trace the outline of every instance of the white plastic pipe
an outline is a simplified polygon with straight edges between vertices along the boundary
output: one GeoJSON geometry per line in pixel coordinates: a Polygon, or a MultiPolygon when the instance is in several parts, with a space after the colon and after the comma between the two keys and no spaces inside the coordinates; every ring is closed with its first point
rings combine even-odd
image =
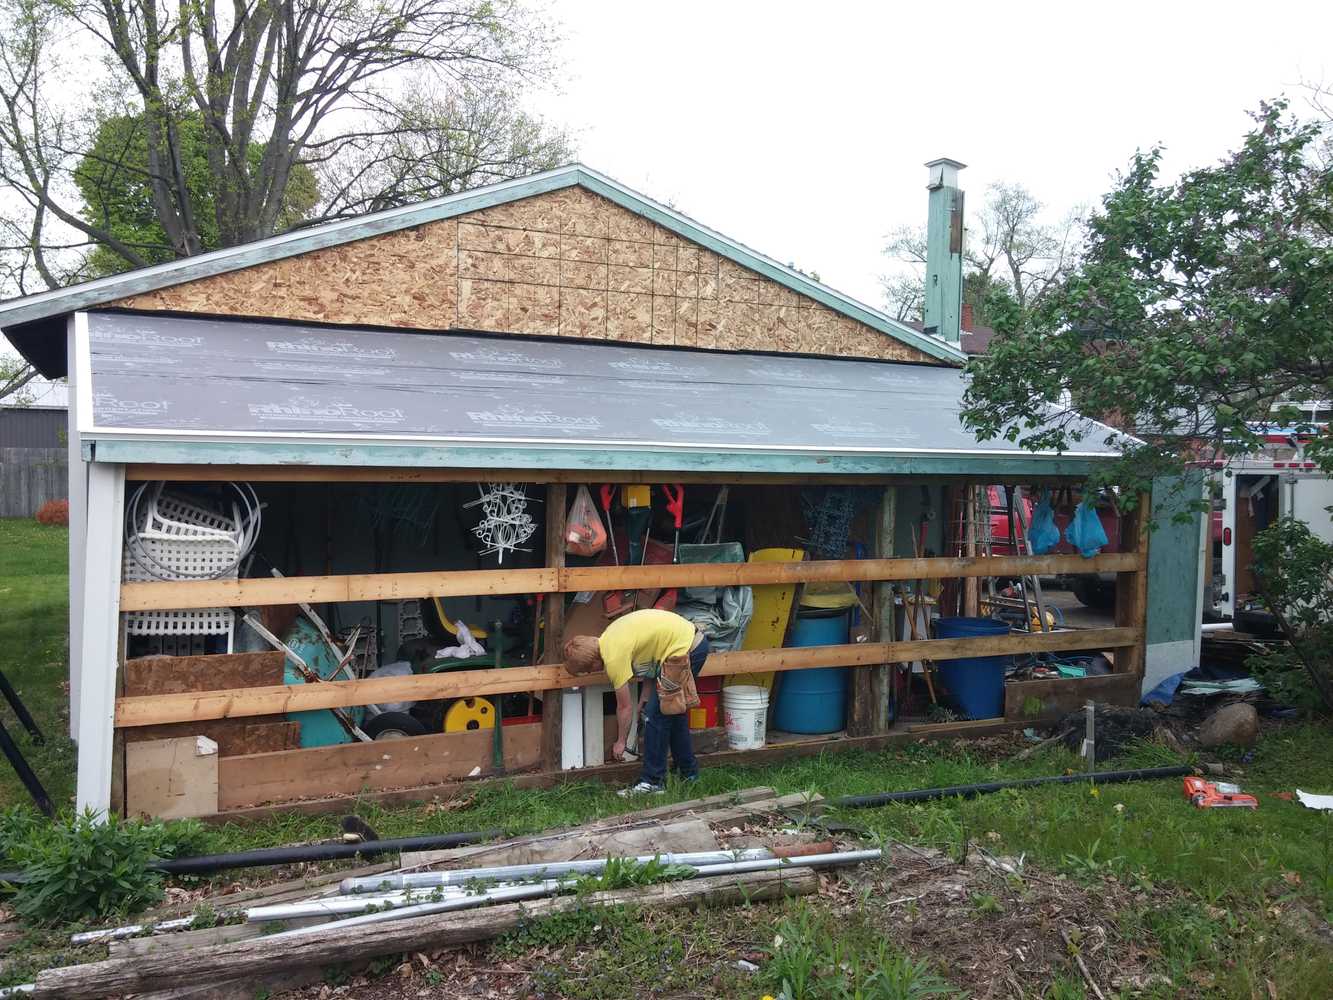
{"type": "MultiPolygon", "coordinates": [[[[604,858],[576,861],[539,863],[415,873],[389,873],[384,875],[344,879],[338,889],[344,896],[366,892],[385,892],[390,890],[427,889],[443,886],[461,886],[473,881],[491,880],[512,882],[526,879],[601,872],[611,859],[604,858]]],[[[771,851],[760,848],[734,851],[718,851],[645,855],[627,859],[643,865],[657,860],[666,866],[671,864],[692,866],[718,864],[772,858],[771,851]]]]}
{"type": "Polygon", "coordinates": [[[270,921],[317,917],[333,917],[364,913],[379,908],[400,908],[415,902],[426,902],[426,897],[438,892],[441,898],[467,898],[467,893],[462,887],[448,886],[437,886],[427,890],[407,890],[379,895],[363,895],[355,897],[332,897],[254,907],[245,911],[245,922],[262,923],[270,921]]]}
{"type": "MultiPolygon", "coordinates": [[[[548,879],[533,884],[497,887],[487,892],[375,912],[338,921],[334,924],[318,924],[281,932],[270,937],[288,937],[318,932],[331,926],[340,930],[349,927],[479,907],[486,904],[517,901],[548,896],[572,887],[572,883],[564,879],[548,879]]],[[[878,849],[781,858],[769,858],[694,867],[693,877],[704,877],[788,868],[823,868],[855,864],[881,859],[882,851],[878,849]]]]}

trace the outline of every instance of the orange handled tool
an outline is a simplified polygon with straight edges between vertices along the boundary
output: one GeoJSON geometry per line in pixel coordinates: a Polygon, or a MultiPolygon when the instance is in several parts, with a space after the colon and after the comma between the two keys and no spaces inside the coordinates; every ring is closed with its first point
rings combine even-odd
{"type": "Polygon", "coordinates": [[[676,485],[664,484],[662,488],[667,496],[666,508],[673,515],[675,532],[673,550],[673,564],[679,562],[678,556],[680,532],[683,525],[684,501],[684,494],[683,485],[676,485]]]}
{"type": "Polygon", "coordinates": [[[1194,805],[1199,808],[1242,808],[1257,809],[1258,805],[1257,799],[1253,796],[1241,793],[1239,786],[1225,783],[1213,783],[1199,777],[1184,777],[1184,796],[1194,805]]]}

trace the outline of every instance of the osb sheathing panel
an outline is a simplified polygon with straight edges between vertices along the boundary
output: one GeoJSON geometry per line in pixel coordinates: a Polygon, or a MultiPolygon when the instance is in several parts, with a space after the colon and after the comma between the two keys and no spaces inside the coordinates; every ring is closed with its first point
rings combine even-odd
{"type": "Polygon", "coordinates": [[[731,350],[760,350],[939,363],[922,352],[680,237],[600,196],[576,187],[536,196],[400,232],[378,236],[120,300],[114,304],[129,308],[270,317],[296,320],[438,329],[455,328],[731,350]]]}

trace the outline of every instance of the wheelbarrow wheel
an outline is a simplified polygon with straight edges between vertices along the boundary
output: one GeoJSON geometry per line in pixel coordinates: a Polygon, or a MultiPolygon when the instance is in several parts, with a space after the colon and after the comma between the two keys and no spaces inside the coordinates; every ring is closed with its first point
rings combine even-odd
{"type": "Polygon", "coordinates": [[[424,725],[410,714],[403,712],[385,712],[367,720],[362,727],[365,733],[374,740],[400,739],[425,735],[428,731],[424,725]]]}

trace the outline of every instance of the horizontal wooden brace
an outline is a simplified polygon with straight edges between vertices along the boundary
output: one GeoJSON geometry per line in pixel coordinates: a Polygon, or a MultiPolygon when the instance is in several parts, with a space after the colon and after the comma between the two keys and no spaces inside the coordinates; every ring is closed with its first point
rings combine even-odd
{"type": "Polygon", "coordinates": [[[1107,553],[1090,558],[1073,555],[947,557],[916,559],[829,560],[793,563],[771,562],[476,570],[219,580],[123,583],[121,591],[120,611],[160,610],[426,598],[689,587],[753,585],[841,581],[862,582],[977,577],[1138,572],[1145,566],[1142,553],[1107,553]]]}
{"type": "MultiPolygon", "coordinates": [[[[278,685],[219,691],[118,698],[114,724],[122,728],[355,706],[390,702],[429,700],[578,687],[606,680],[602,675],[575,676],[558,664],[297,685],[278,685]]],[[[706,662],[703,675],[747,674],[823,667],[862,666],[886,663],[1067,650],[1108,650],[1128,647],[1139,641],[1143,632],[1137,628],[1109,628],[1002,636],[743,651],[712,654],[706,662]]]]}

